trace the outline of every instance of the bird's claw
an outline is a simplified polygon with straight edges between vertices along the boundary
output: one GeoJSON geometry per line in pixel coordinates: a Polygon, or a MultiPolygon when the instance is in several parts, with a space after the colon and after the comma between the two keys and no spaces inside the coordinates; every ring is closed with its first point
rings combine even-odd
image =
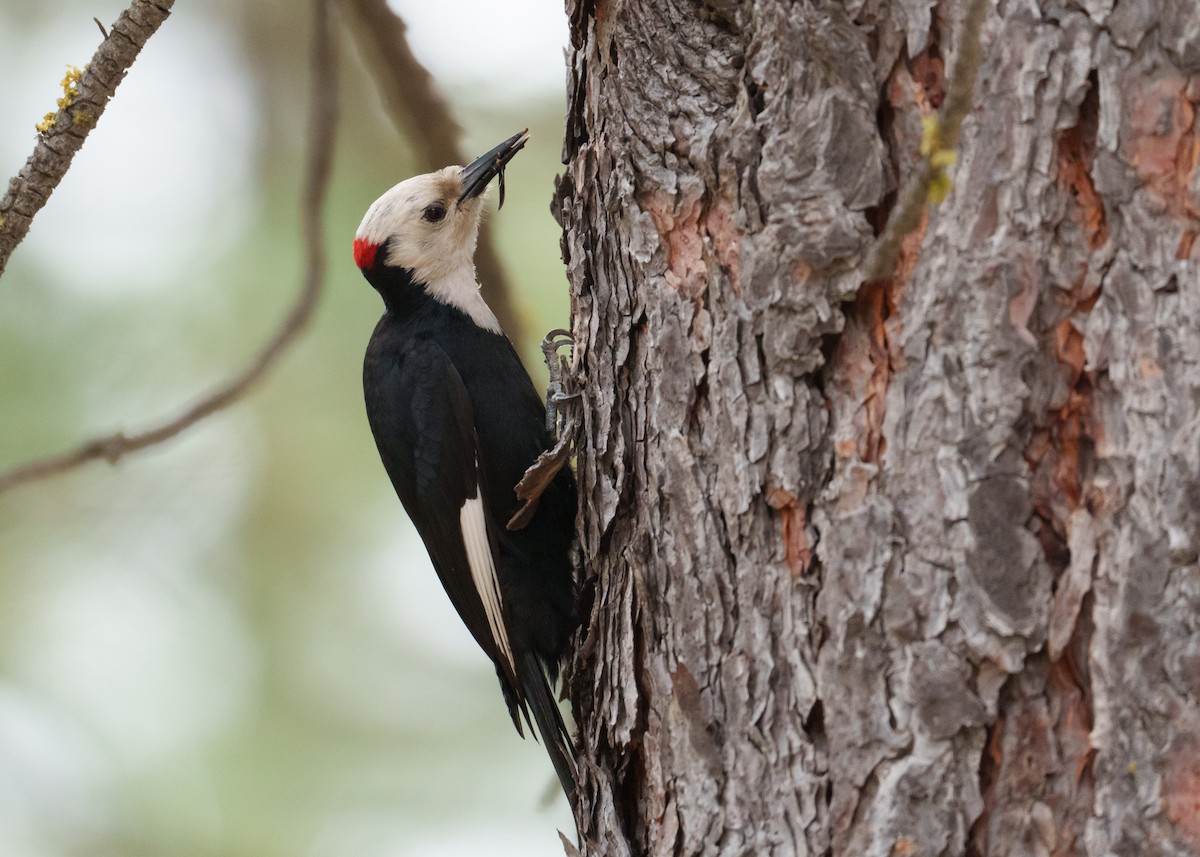
{"type": "Polygon", "coordinates": [[[549,332],[542,341],[541,348],[549,373],[549,381],[546,394],[546,429],[553,436],[558,437],[560,404],[578,399],[582,394],[577,391],[567,391],[566,386],[572,379],[570,367],[565,357],[558,352],[564,347],[574,344],[574,339],[569,331],[562,329],[554,329],[549,332]]]}
{"type": "Polygon", "coordinates": [[[564,414],[560,431],[560,405],[577,400],[583,395],[575,387],[575,380],[567,359],[559,353],[561,347],[575,343],[570,333],[560,328],[549,332],[543,340],[541,348],[549,371],[549,381],[546,393],[546,431],[554,440],[552,448],[548,449],[529,467],[516,487],[516,494],[522,505],[507,523],[507,530],[512,531],[521,529],[528,524],[537,508],[542,493],[570,458],[575,435],[578,430],[579,417],[574,411],[564,414]]]}

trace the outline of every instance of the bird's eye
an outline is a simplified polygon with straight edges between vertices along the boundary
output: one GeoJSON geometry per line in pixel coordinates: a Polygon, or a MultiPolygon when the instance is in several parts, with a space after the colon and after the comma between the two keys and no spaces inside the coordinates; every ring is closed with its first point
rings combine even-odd
{"type": "Polygon", "coordinates": [[[424,210],[422,215],[424,220],[431,223],[437,223],[444,219],[446,212],[445,206],[441,202],[428,205],[424,210]]]}

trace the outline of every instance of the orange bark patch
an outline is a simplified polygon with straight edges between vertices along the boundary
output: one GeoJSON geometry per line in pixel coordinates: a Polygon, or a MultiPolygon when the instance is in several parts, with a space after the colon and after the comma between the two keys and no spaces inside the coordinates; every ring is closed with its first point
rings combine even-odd
{"type": "Polygon", "coordinates": [[[1068,781],[1071,787],[1077,790],[1090,790],[1090,768],[1094,752],[1091,745],[1092,715],[1089,701],[1083,688],[1081,679],[1067,656],[1052,663],[1048,682],[1047,695],[1052,703],[1052,710],[1056,712],[1054,727],[1059,747],[1059,756],[1064,769],[1069,769],[1070,777],[1068,781]]]}
{"type": "Polygon", "coordinates": [[[878,462],[886,451],[886,439],[883,432],[888,390],[892,376],[902,365],[902,357],[896,348],[901,324],[897,305],[918,261],[927,223],[924,216],[919,227],[903,239],[893,275],[885,280],[867,282],[861,286],[847,314],[846,326],[833,359],[835,382],[849,388],[848,401],[857,403],[854,413],[841,415],[853,426],[852,430],[838,430],[834,448],[841,459],[847,459],[856,454],[862,462],[878,462]]]}
{"type": "Polygon", "coordinates": [[[886,441],[883,435],[883,422],[886,415],[886,404],[887,392],[892,373],[889,356],[887,329],[885,323],[891,308],[887,287],[891,281],[866,283],[859,291],[855,304],[855,310],[861,312],[868,338],[868,356],[872,371],[867,381],[860,412],[863,419],[863,433],[860,437],[858,452],[861,459],[867,462],[877,462],[886,448],[886,441]]]}
{"type": "Polygon", "coordinates": [[[704,250],[700,224],[702,205],[698,198],[683,202],[677,209],[673,195],[654,191],[641,199],[642,209],[649,213],[662,240],[667,254],[667,269],[664,273],[664,278],[669,286],[694,299],[702,293],[707,283],[707,268],[704,261],[704,250]]]}
{"type": "MultiPolygon", "coordinates": [[[[1078,605],[1070,615],[1072,637],[1057,644],[1063,655],[1051,662],[1037,723],[1019,718],[1014,711],[1030,703],[1014,701],[1008,748],[1032,747],[1039,740],[1056,763],[1042,771],[1029,768],[1036,776],[1021,778],[1019,771],[1027,762],[997,758],[992,762],[999,784],[988,799],[989,811],[996,814],[995,835],[1005,835],[1003,827],[1010,819],[1028,817],[1021,794],[1038,793],[1046,834],[1041,836],[1053,857],[1070,857],[1083,851],[1081,845],[1091,812],[1094,787],[1091,774],[1093,751],[1090,741],[1092,726],[1091,701],[1085,678],[1075,667],[1071,656],[1085,645],[1079,637],[1087,634],[1087,623],[1073,621],[1078,605]],[[1026,735],[1026,729],[1036,730],[1037,735],[1026,735]]],[[[1097,430],[1093,408],[1093,379],[1086,370],[1084,339],[1073,319],[1093,308],[1098,294],[1085,292],[1082,274],[1065,300],[1070,314],[1059,322],[1041,342],[1058,363],[1066,395],[1035,429],[1025,453],[1031,476],[1031,493],[1038,524],[1036,531],[1049,565],[1058,571],[1066,571],[1074,561],[1085,562],[1084,557],[1071,557],[1068,524],[1074,511],[1085,501],[1092,506],[1086,479],[1097,430]]],[[[1107,240],[1107,234],[1089,232],[1085,224],[1086,239],[1093,248],[1107,240]]],[[[999,755],[1002,750],[994,735],[988,750],[999,755]]],[[[995,728],[1003,731],[1003,720],[995,728]]]]}
{"type": "Polygon", "coordinates": [[[741,235],[734,221],[734,210],[731,201],[722,196],[717,196],[709,209],[704,220],[704,227],[711,239],[713,249],[720,264],[730,278],[731,287],[736,294],[740,294],[739,282],[740,268],[739,255],[741,235]]]}
{"type": "Polygon", "coordinates": [[[944,62],[935,43],[932,44],[910,61],[909,66],[910,73],[918,88],[916,93],[918,106],[922,107],[922,113],[937,111],[941,106],[945,98],[944,81],[944,62]]]}
{"type": "Polygon", "coordinates": [[[1031,347],[1036,347],[1037,339],[1029,329],[1028,324],[1037,306],[1040,285],[1032,259],[1023,258],[1018,268],[1018,276],[1020,288],[1009,301],[1008,308],[1009,321],[1017,335],[1031,347]]]}
{"type": "Polygon", "coordinates": [[[835,454],[839,463],[862,458],[871,444],[867,429],[869,422],[867,405],[876,376],[876,366],[872,354],[872,339],[873,327],[869,322],[869,296],[865,285],[860,290],[855,305],[850,308],[832,360],[829,403],[832,411],[833,441],[835,454]],[[860,308],[859,302],[867,305],[860,308]]]}
{"type": "Polygon", "coordinates": [[[1146,190],[1161,201],[1172,216],[1192,220],[1200,219],[1200,207],[1190,192],[1191,181],[1200,160],[1200,142],[1197,138],[1195,105],[1188,96],[1187,81],[1181,76],[1168,74],[1128,92],[1127,117],[1128,138],[1124,141],[1124,155],[1145,184],[1146,190]]]}
{"type": "Polygon", "coordinates": [[[902,65],[898,65],[889,77],[887,89],[888,103],[894,109],[900,109],[916,102],[918,88],[909,70],[902,65]]]}
{"type": "Polygon", "coordinates": [[[1090,377],[1084,372],[1085,360],[1083,337],[1069,319],[1065,319],[1054,328],[1055,353],[1066,374],[1069,390],[1066,402],[1053,414],[1049,423],[1035,431],[1025,455],[1034,477],[1032,486],[1035,511],[1052,526],[1059,537],[1066,537],[1065,521],[1080,503],[1083,493],[1083,468],[1094,441],[1092,410],[1093,389],[1090,377]]]}
{"type": "Polygon", "coordinates": [[[995,793],[1004,756],[1002,742],[1005,729],[1006,719],[1002,710],[988,732],[988,739],[981,757],[979,774],[982,809],[971,828],[968,841],[975,847],[967,853],[984,854],[989,853],[987,847],[989,823],[992,809],[996,801],[995,793]]]}
{"type": "Polygon", "coordinates": [[[1185,260],[1192,257],[1193,250],[1198,234],[1197,230],[1186,230],[1182,235],[1176,254],[1176,259],[1181,260],[1185,260]]]}
{"type": "Polygon", "coordinates": [[[700,198],[685,199],[677,205],[673,195],[656,191],[642,195],[640,200],[641,208],[651,216],[667,254],[667,269],[663,275],[668,285],[695,301],[704,291],[708,284],[709,262],[715,259],[729,277],[734,293],[739,294],[739,248],[741,235],[734,221],[734,209],[730,200],[719,196],[707,208],[700,198]]]}
{"type": "MultiPolygon", "coordinates": [[[[896,347],[902,323],[897,310],[902,294],[919,260],[928,220],[926,210],[918,227],[902,239],[893,273],[889,278],[862,284],[847,314],[846,325],[833,358],[833,381],[846,391],[845,399],[856,404],[853,412],[835,414],[835,452],[840,459],[847,460],[855,456],[865,463],[878,462],[886,452],[886,439],[883,432],[888,388],[895,372],[903,368],[903,356],[896,347]]],[[[896,113],[915,110],[923,117],[933,115],[944,99],[944,64],[934,41],[929,48],[910,61],[897,63],[889,78],[887,90],[889,103],[896,113]]],[[[896,122],[892,125],[893,145],[900,150],[910,149],[915,155],[919,140],[904,138],[904,131],[911,123],[896,122]]]]}
{"type": "Polygon", "coordinates": [[[1196,850],[1200,850],[1200,743],[1194,735],[1177,741],[1165,760],[1164,784],[1162,800],[1167,817],[1180,833],[1196,850]]]}
{"type": "Polygon", "coordinates": [[[1091,769],[1094,753],[1090,739],[1092,724],[1090,703],[1080,677],[1072,666],[1070,658],[1064,657],[1052,663],[1046,690],[1059,765],[1045,800],[1053,814],[1056,846],[1051,857],[1070,857],[1083,851],[1081,845],[1090,816],[1094,790],[1091,769]]]}
{"type": "Polygon", "coordinates": [[[1086,142],[1082,125],[1078,125],[1061,133],[1057,140],[1057,180],[1070,191],[1078,207],[1078,215],[1090,248],[1096,249],[1108,242],[1109,234],[1104,208],[1091,176],[1091,169],[1094,157],[1094,147],[1086,142]]]}
{"type": "Polygon", "coordinates": [[[806,573],[810,566],[812,558],[811,549],[805,528],[806,522],[805,508],[794,495],[781,487],[773,487],[767,493],[768,506],[780,512],[782,522],[785,559],[794,577],[799,577],[806,573]]]}
{"type": "MultiPolygon", "coordinates": [[[[888,78],[886,92],[889,105],[897,115],[915,110],[921,118],[934,116],[945,100],[944,74],[944,62],[932,33],[928,47],[914,58],[897,62],[888,78]]],[[[919,136],[906,139],[905,131],[913,123],[897,122],[892,125],[893,145],[902,151],[910,151],[915,157],[919,144],[919,136]]]]}
{"type": "Polygon", "coordinates": [[[1047,846],[1052,857],[1068,857],[1082,852],[1079,846],[1090,816],[1093,793],[1091,773],[1092,750],[1089,739],[1092,725],[1086,695],[1068,657],[1052,663],[1040,696],[1008,698],[991,729],[981,762],[980,777],[984,808],[972,829],[974,853],[988,854],[998,849],[988,841],[992,834],[1021,842],[1031,837],[1047,846]]]}
{"type": "Polygon", "coordinates": [[[1082,334],[1068,320],[1064,320],[1055,329],[1055,343],[1060,362],[1068,369],[1071,389],[1066,403],[1059,411],[1054,433],[1058,436],[1057,457],[1051,470],[1054,486],[1072,509],[1078,505],[1082,494],[1081,457],[1081,442],[1090,438],[1092,385],[1083,372],[1085,357],[1082,334]]]}

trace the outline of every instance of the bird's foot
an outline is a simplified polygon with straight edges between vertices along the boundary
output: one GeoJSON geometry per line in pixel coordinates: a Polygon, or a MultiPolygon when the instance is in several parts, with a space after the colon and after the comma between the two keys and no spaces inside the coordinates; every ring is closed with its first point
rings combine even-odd
{"type": "Polygon", "coordinates": [[[559,353],[561,349],[574,344],[574,337],[565,329],[554,329],[548,333],[542,342],[541,347],[549,373],[549,381],[546,393],[546,428],[551,435],[557,438],[560,434],[559,428],[560,404],[576,400],[581,397],[580,391],[568,389],[572,385],[573,379],[570,367],[565,356],[559,353]]]}
{"type": "Polygon", "coordinates": [[[574,343],[573,337],[566,330],[556,329],[547,334],[542,343],[542,349],[550,375],[546,396],[546,430],[555,440],[552,448],[544,451],[524,475],[514,490],[522,505],[509,521],[506,528],[511,531],[520,529],[527,525],[536,510],[541,495],[570,457],[575,436],[580,428],[578,408],[564,409],[560,405],[578,400],[583,394],[575,388],[575,380],[566,358],[558,352],[564,347],[574,343]]]}

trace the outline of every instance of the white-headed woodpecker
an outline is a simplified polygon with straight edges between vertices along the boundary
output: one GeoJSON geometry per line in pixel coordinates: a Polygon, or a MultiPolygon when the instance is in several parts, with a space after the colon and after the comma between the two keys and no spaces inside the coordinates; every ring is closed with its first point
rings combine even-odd
{"type": "Polygon", "coordinates": [[[385,310],[369,342],[363,367],[367,417],[384,465],[401,502],[423,540],[439,578],[464,623],[494,664],[512,720],[522,735],[521,716],[535,722],[567,797],[574,804],[575,763],[572,743],[551,690],[575,622],[573,577],[569,558],[577,494],[570,468],[559,470],[525,526],[510,532],[505,526],[521,505],[513,490],[524,473],[554,441],[546,430],[544,405],[498,321],[480,295],[473,260],[486,186],[499,175],[503,202],[503,170],[528,139],[522,131],[465,167],[453,166],[405,180],[385,193],[369,208],[354,238],[354,261],[383,299],[385,310]]]}

